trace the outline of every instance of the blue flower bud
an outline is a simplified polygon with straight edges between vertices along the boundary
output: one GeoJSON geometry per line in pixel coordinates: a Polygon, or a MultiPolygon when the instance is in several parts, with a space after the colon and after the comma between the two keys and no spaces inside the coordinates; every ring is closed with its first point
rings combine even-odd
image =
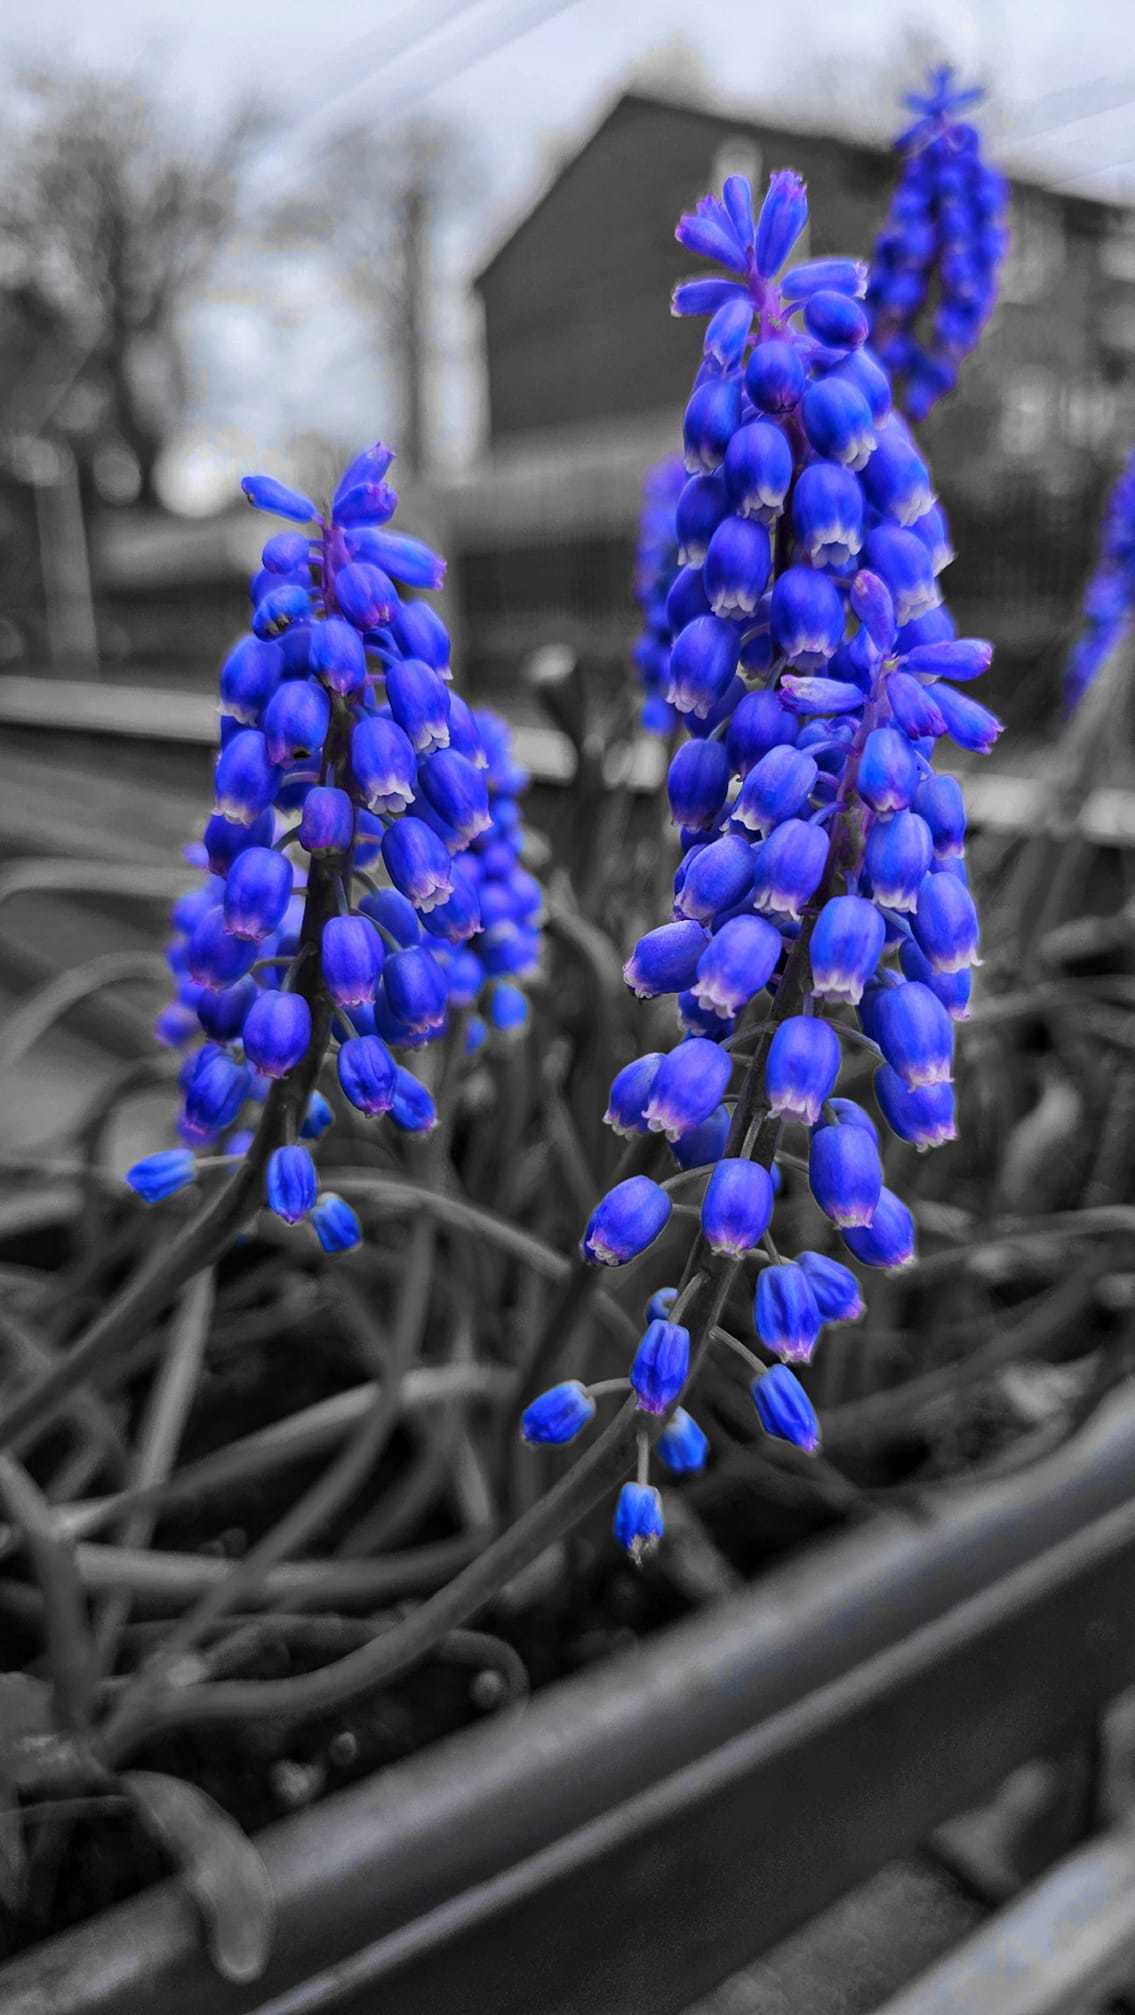
{"type": "Polygon", "coordinates": [[[803,566],[788,567],[778,578],[771,594],[770,621],[773,638],[784,655],[805,672],[821,669],[840,643],[844,625],[843,603],[835,584],[825,575],[803,566]]]}
{"type": "Polygon", "coordinates": [[[703,1199],[701,1213],[702,1231],[712,1251],[737,1259],[754,1249],[760,1242],[771,1221],[774,1201],[771,1177],[764,1167],[747,1159],[729,1157],[719,1160],[709,1179],[703,1199]]]}
{"type": "Polygon", "coordinates": [[[901,422],[893,422],[879,431],[876,448],[863,469],[860,480],[867,500],[880,515],[896,520],[901,526],[911,526],[930,511],[935,501],[928,471],[901,422]]]}
{"type": "Polygon", "coordinates": [[[243,1029],[243,1040],[246,1057],[263,1074],[274,1079],[283,1078],[295,1067],[307,1051],[311,1039],[312,1025],[310,1009],[307,1002],[301,995],[271,990],[260,993],[248,1012],[243,1029]]]}
{"type": "Polygon", "coordinates": [[[825,1101],[833,1091],[839,1075],[841,1054],[839,1038],[829,1022],[813,1016],[788,1017],[776,1030],[771,1042],[766,1065],[766,1084],[772,1116],[783,1113],[813,1127],[818,1121],[825,1101]]]}
{"type": "Polygon", "coordinates": [[[752,1395],[761,1426],[772,1436],[787,1441],[809,1453],[815,1453],[820,1446],[820,1428],[814,1409],[802,1387],[786,1364],[775,1365],[752,1383],[752,1395]]]}
{"type": "Polygon", "coordinates": [[[893,600],[889,589],[879,576],[868,569],[860,569],[853,578],[850,590],[851,607],[866,631],[877,653],[881,656],[889,654],[894,646],[896,631],[893,600]]]}
{"type": "Polygon", "coordinates": [[[382,482],[394,458],[393,452],[380,442],[374,444],[351,462],[341,478],[333,496],[332,511],[335,522],[344,525],[359,522],[385,522],[394,512],[397,502],[395,493],[382,482]]]}
{"type": "Polygon", "coordinates": [[[804,752],[789,745],[780,744],[770,749],[744,776],[740,792],[731,810],[732,821],[764,836],[775,826],[805,809],[818,773],[816,761],[804,752]]]}
{"type": "Polygon", "coordinates": [[[952,1066],[953,1036],[951,1019],[944,1006],[927,985],[915,980],[885,990],[878,1002],[875,1022],[878,1043],[887,1061],[910,1090],[950,1081],[952,1066]]]}
{"type": "Polygon", "coordinates": [[[700,923],[707,923],[720,911],[733,909],[748,893],[753,881],[754,853],[749,843],[737,834],[728,834],[702,847],[689,859],[688,869],[676,894],[674,907],[678,916],[700,923]]]}
{"type": "Polygon", "coordinates": [[[261,560],[263,569],[282,575],[300,575],[309,565],[312,555],[312,543],[304,533],[278,533],[269,538],[262,550],[261,560]]]}
{"type": "Polygon", "coordinates": [[[259,993],[255,979],[247,976],[231,986],[218,991],[203,987],[199,990],[195,1011],[199,1027],[216,1042],[227,1043],[236,1040],[242,1032],[249,1012],[259,993]]]}
{"type": "Polygon", "coordinates": [[[745,373],[745,386],[752,403],[759,411],[771,415],[785,415],[797,406],[803,393],[805,378],[804,366],[799,351],[791,341],[772,339],[758,343],[750,354],[745,373]]]}
{"type": "Polygon", "coordinates": [[[388,577],[375,566],[364,561],[351,560],[338,569],[334,581],[334,595],[342,616],[360,632],[368,632],[389,622],[398,604],[397,593],[388,577]]]}
{"type": "Polygon", "coordinates": [[[697,973],[691,991],[699,1006],[721,1020],[733,1017],[766,986],[776,968],[782,949],[782,940],[776,928],[764,918],[742,915],[728,919],[711,939],[698,960],[697,973]]]}
{"type": "MultiPolygon", "coordinates": [[[[708,614],[709,606],[701,570],[701,562],[704,558],[704,550],[697,562],[684,565],[673,581],[666,600],[666,626],[671,636],[677,636],[695,617],[708,614]]],[[[665,682],[667,653],[663,651],[659,679],[665,682]]],[[[715,484],[719,479],[706,477],[691,480],[715,484]]]]}
{"type": "Polygon", "coordinates": [[[400,950],[387,957],[382,971],[382,985],[392,1012],[413,1034],[442,1029],[445,1023],[448,999],[445,977],[441,968],[427,949],[417,946],[400,950]]]}
{"type": "Polygon", "coordinates": [[[395,1083],[395,1064],[384,1042],[376,1034],[350,1038],[340,1045],[337,1061],[339,1082],[348,1102],[370,1117],[390,1111],[394,1099],[395,1083]]]}
{"type": "Polygon", "coordinates": [[[893,670],[887,680],[887,696],[895,722],[905,735],[916,741],[928,736],[936,739],[945,732],[945,721],[933,696],[933,690],[905,672],[893,670]]]}
{"type": "Polygon", "coordinates": [[[427,755],[448,746],[450,698],[446,683],[432,666],[418,660],[405,660],[388,664],[385,678],[387,698],[395,722],[402,728],[417,755],[427,755]]]}
{"type": "Polygon", "coordinates": [[[614,1536],[637,1567],[658,1547],[664,1533],[664,1523],[660,1493],[654,1487],[628,1482],[622,1486],[617,1502],[613,1525],[614,1536]]]}
{"type": "Polygon", "coordinates": [[[249,846],[270,844],[274,833],[275,821],[272,809],[270,804],[249,823],[233,820],[214,812],[206,824],[203,840],[208,865],[215,876],[225,876],[234,859],[249,846]]]}
{"type": "Polygon", "coordinates": [[[766,280],[776,275],[789,257],[808,220],[808,207],[806,187],[801,177],[793,170],[777,170],[770,176],[769,187],[762,204],[756,227],[755,254],[757,272],[766,280]]]}
{"type": "Polygon", "coordinates": [[[324,924],[321,939],[321,969],[324,982],[335,1004],[340,1007],[350,1008],[372,1002],[384,955],[382,943],[370,920],[359,916],[332,917],[324,924]]]}
{"type": "Polygon", "coordinates": [[[838,291],[822,288],[810,294],[805,305],[803,319],[808,330],[821,344],[840,349],[854,349],[866,340],[869,330],[868,318],[857,301],[838,291]]]}
{"type": "Polygon", "coordinates": [[[829,836],[821,827],[790,818],[774,828],[757,850],[752,879],[754,905],[760,911],[795,922],[799,921],[802,909],[820,885],[828,860],[829,836]]]}
{"type": "Polygon", "coordinates": [[[877,444],[871,410],[866,397],[852,382],[832,376],[812,384],[804,394],[800,413],[808,440],[818,455],[846,465],[856,473],[863,469],[877,444]]]}
{"type": "Polygon", "coordinates": [[[909,810],[900,810],[891,819],[876,821],[868,835],[864,855],[866,871],[876,900],[885,907],[904,912],[913,911],[923,878],[929,870],[933,851],[930,830],[919,815],[909,810]]]}
{"type": "Polygon", "coordinates": [[[299,1130],[301,1139],[319,1139],[333,1123],[334,1115],[330,1104],[321,1092],[315,1090],[310,1095],[304,1117],[299,1130]]]}
{"type": "Polygon", "coordinates": [[[492,818],[485,774],[454,749],[445,748],[427,757],[419,767],[418,780],[421,793],[436,812],[454,830],[461,848],[492,827],[492,818]]]}
{"type": "Polygon", "coordinates": [[[718,741],[688,741],[678,749],[670,764],[667,779],[667,791],[672,814],[678,826],[698,830],[712,826],[727,796],[730,777],[730,764],[724,745],[718,741]]]}
{"type": "Polygon", "coordinates": [[[185,1103],[182,1123],[189,1138],[198,1143],[227,1130],[235,1120],[250,1091],[251,1073],[247,1066],[236,1064],[226,1051],[208,1042],[190,1062],[189,1074],[185,1085],[185,1103]]]}
{"type": "Polygon", "coordinates": [[[883,1064],[875,1074],[873,1087],[886,1123],[896,1135],[921,1150],[933,1148],[956,1138],[953,1087],[948,1083],[928,1085],[912,1091],[889,1065],[883,1064]]]}
{"type": "Polygon", "coordinates": [[[873,977],[883,952],[886,935],[884,921],[874,904],[859,896],[845,895],[828,899],[818,915],[809,946],[814,992],[822,999],[858,1006],[867,982],[873,977]]]}
{"type": "Polygon", "coordinates": [[[192,980],[205,987],[218,991],[231,987],[248,972],[256,957],[256,945],[232,934],[227,928],[223,907],[218,904],[207,911],[195,927],[189,939],[187,951],[188,971],[192,980]]]}
{"type": "Polygon", "coordinates": [[[645,1311],[645,1320],[647,1324],[655,1320],[664,1320],[668,1318],[679,1291],[676,1286],[666,1286],[654,1292],[647,1303],[645,1311]]]}
{"type": "Polygon", "coordinates": [[[981,754],[989,753],[1002,731],[1003,724],[990,710],[945,684],[934,686],[934,698],[945,720],[947,733],[959,746],[981,754]]]}
{"type": "Polygon", "coordinates": [[[683,1408],[677,1407],[657,1441],[654,1449],[666,1469],[672,1474],[678,1475],[699,1472],[705,1465],[709,1445],[705,1433],[683,1408]]]}
{"type": "Polygon", "coordinates": [[[422,939],[422,925],[412,904],[398,890],[384,888],[367,894],[360,900],[359,908],[401,948],[416,944],[422,939]]]}
{"type": "Polygon", "coordinates": [[[884,726],[872,730],[866,737],[860,757],[855,786],[861,798],[877,813],[885,815],[909,808],[921,778],[919,763],[910,742],[899,728],[884,726]]]}
{"type": "Polygon", "coordinates": [[[591,1213],[579,1247],[584,1257],[594,1266],[624,1266],[654,1243],[670,1215],[670,1197],[648,1175],[632,1175],[609,1191],[591,1213]]]}
{"type": "Polygon", "coordinates": [[[879,424],[886,420],[892,408],[890,380],[875,355],[865,345],[847,354],[829,375],[854,386],[865,398],[874,422],[879,424]]]}
{"type": "Polygon", "coordinates": [[[913,1219],[905,1204],[884,1186],[871,1226],[848,1230],[841,1235],[852,1254],[861,1264],[890,1271],[898,1271],[913,1261],[915,1254],[915,1236],[913,1219]]]}
{"type": "Polygon", "coordinates": [[[183,1148],[156,1152],[138,1161],[127,1171],[126,1182],[147,1204],[154,1204],[192,1184],[196,1177],[196,1165],[192,1151],[183,1148]]]}
{"type": "MultiPolygon", "coordinates": [[[[713,532],[730,511],[730,498],[721,474],[703,474],[690,477],[679,495],[675,509],[675,527],[677,538],[678,558],[684,569],[690,570],[686,578],[686,591],[690,593],[696,581],[700,587],[700,575],[691,570],[701,568],[713,532]]],[[[675,631],[701,609],[692,606],[681,622],[674,622],[668,597],[667,614],[675,631]]],[[[679,613],[676,605],[673,614],[679,613]]]]}
{"type": "MultiPolygon", "coordinates": [[[[419,659],[431,665],[444,677],[448,677],[450,669],[451,645],[448,631],[440,616],[424,601],[400,603],[391,621],[391,633],[403,657],[419,659]]],[[[463,701],[464,712],[468,716],[468,710],[463,701]]],[[[469,749],[462,749],[462,753],[470,754],[469,749]]]]}
{"type": "Polygon", "coordinates": [[[670,654],[666,699],[681,713],[705,718],[729,687],[735,673],[738,651],[737,633],[732,624],[712,615],[695,617],[676,638],[670,654]]]}
{"type": "Polygon", "coordinates": [[[234,860],[225,885],[223,908],[226,929],[235,937],[258,943],[273,932],[283,920],[291,897],[294,877],[292,866],[282,854],[269,848],[256,846],[247,848],[234,860]]]}
{"type": "Polygon", "coordinates": [[[967,827],[964,797],[958,779],[946,772],[925,777],[913,801],[915,811],[924,819],[931,833],[935,858],[943,861],[964,855],[967,827]]]}
{"type": "Polygon", "coordinates": [[[849,469],[836,462],[820,461],[806,466],[799,476],[793,497],[792,518],[797,539],[814,566],[843,569],[860,550],[863,533],[863,500],[858,481],[849,469]]]}
{"type": "Polygon", "coordinates": [[[911,925],[916,942],[935,973],[952,974],[978,963],[979,923],[976,909],[968,890],[957,875],[948,872],[928,873],[920,886],[911,925]]]}
{"type": "Polygon", "coordinates": [[[909,659],[909,655],[914,649],[944,641],[952,640],[956,635],[956,626],[947,609],[940,602],[937,607],[930,609],[923,615],[903,625],[896,640],[896,646],[899,653],[909,659]]]}
{"type": "Polygon", "coordinates": [[[278,685],[283,671],[283,654],[278,644],[249,635],[242,638],[225,661],[220,674],[221,715],[249,725],[257,723],[262,710],[278,685]]]}
{"type": "Polygon", "coordinates": [[[348,794],[340,788],[316,785],[309,790],[303,804],[299,833],[300,842],[312,856],[320,857],[348,851],[354,836],[355,824],[354,806],[348,794]]]}
{"type": "Polygon", "coordinates": [[[362,1241],[362,1227],[355,1211],[347,1201],[331,1191],[320,1195],[311,1212],[311,1222],[323,1252],[333,1255],[358,1248],[362,1241]]]}
{"type": "Polygon", "coordinates": [[[522,1412],[520,1427],[522,1438],[530,1445],[562,1445],[571,1442],[596,1415],[596,1403],[580,1381],[573,1379],[558,1384],[539,1395],[522,1412]]]}
{"type": "Polygon", "coordinates": [[[446,846],[420,818],[404,817],[384,834],[381,846],[383,861],[394,885],[422,912],[427,914],[450,897],[453,887],[453,874],[446,846]]]}
{"type": "Polygon", "coordinates": [[[805,1250],[797,1254],[797,1263],[805,1273],[825,1325],[859,1320],[866,1311],[855,1275],[843,1264],[817,1252],[805,1250]]]}
{"type": "Polygon", "coordinates": [[[480,1015],[471,1015],[466,1025],[465,1054],[470,1057],[478,1053],[487,1041],[489,1033],[487,1025],[480,1015]]]}
{"type": "Polygon", "coordinates": [[[401,1130],[414,1133],[428,1133],[436,1127],[438,1117],[435,1103],[428,1089],[405,1067],[396,1064],[393,1099],[390,1109],[390,1117],[401,1130]]]}
{"type": "Polygon", "coordinates": [[[265,1181],[265,1197],[269,1208],[288,1224],[297,1224],[312,1210],[318,1194],[318,1184],[315,1166],[309,1151],[299,1144],[277,1148],[269,1158],[265,1181]]]}
{"type": "Polygon", "coordinates": [[[310,670],[332,691],[346,697],[362,691],[366,675],[366,658],[364,645],[356,629],[341,617],[331,616],[313,627],[309,653],[310,670]]]}
{"type": "Polygon", "coordinates": [[[773,692],[752,692],[740,699],[730,719],[726,737],[726,747],[732,771],[743,777],[771,747],[796,744],[800,724],[782,705],[773,692]]]}
{"type": "Polygon", "coordinates": [[[740,385],[738,379],[717,377],[704,380],[696,386],[686,407],[683,422],[685,465],[690,474],[711,473],[721,466],[728,443],[740,420],[740,385]]]}
{"type": "Polygon", "coordinates": [[[793,460],[790,444],[779,427],[766,420],[757,420],[740,427],[733,435],[727,447],[723,468],[724,486],[735,510],[743,519],[751,519],[765,526],[772,525],[781,512],[792,480],[793,460]]]}
{"type": "Polygon", "coordinates": [[[159,1012],[154,1024],[154,1037],[157,1042],[166,1048],[179,1048],[197,1033],[198,1020],[191,1008],[178,1002],[169,1004],[159,1012]]]}
{"type": "Polygon", "coordinates": [[[356,783],[369,810],[398,815],[412,803],[416,789],[417,771],[413,747],[404,730],[393,721],[380,716],[367,715],[355,723],[351,733],[351,768],[356,783]]]}
{"type": "Polygon", "coordinates": [[[443,586],[446,570],[446,562],[422,541],[411,536],[377,528],[371,525],[348,530],[345,542],[353,558],[368,563],[379,571],[409,586],[437,590],[443,586]]]}
{"type": "Polygon", "coordinates": [[[279,771],[271,761],[263,733],[249,727],[236,734],[221,751],[215,767],[216,814],[230,822],[247,827],[272,804],[279,782],[279,771]]]}
{"type": "Polygon", "coordinates": [[[759,1337],[767,1348],[788,1362],[806,1363],[811,1359],[822,1323],[819,1309],[807,1275],[794,1261],[769,1265],[758,1275],[754,1303],[755,1324],[759,1337]]]}
{"type": "Polygon", "coordinates": [[[911,523],[911,528],[927,548],[935,574],[942,572],[956,557],[950,540],[949,529],[944,513],[937,504],[933,504],[911,523]]]}
{"type": "Polygon", "coordinates": [[[840,1228],[869,1224],[877,1207],[882,1186],[882,1168],[877,1147],[871,1134],[863,1126],[825,1125],[817,1128],[812,1135],[809,1164],[809,1181],[813,1196],[824,1213],[840,1228]]]}
{"type": "Polygon", "coordinates": [[[703,348],[706,359],[714,362],[723,370],[733,370],[741,361],[751,328],[755,310],[751,299],[739,296],[724,302],[712,316],[707,327],[703,348]]]}
{"type": "Polygon", "coordinates": [[[248,502],[255,508],[305,524],[315,521],[318,516],[317,508],[306,496],[266,475],[254,474],[242,478],[241,488],[248,502]]]}
{"type": "Polygon", "coordinates": [[[830,289],[853,298],[861,297],[866,292],[868,271],[863,261],[844,257],[825,257],[806,262],[791,269],[783,278],[780,285],[782,300],[796,304],[808,300],[821,289],[830,289]]]}
{"type": "Polygon", "coordinates": [[[703,1037],[691,1037],[679,1044],[660,1064],[644,1107],[644,1117],[650,1131],[663,1133],[674,1141],[709,1118],[721,1100],[729,1082],[732,1066],[730,1055],[715,1043],[703,1037]]]}
{"type": "Polygon", "coordinates": [[[634,1060],[620,1070],[612,1081],[604,1121],[620,1136],[644,1134],[648,1131],[643,1111],[659,1066],[663,1060],[663,1052],[652,1052],[634,1060]]]}
{"type": "Polygon", "coordinates": [[[718,617],[743,619],[752,615],[765,588],[771,567],[771,547],[768,532],[762,524],[745,517],[731,516],[724,519],[711,536],[704,566],[704,584],[712,612],[718,617]]]}
{"type": "Polygon", "coordinates": [[[656,1415],[664,1414],[677,1398],[688,1376],[690,1351],[690,1335],[686,1328],[666,1320],[655,1320],[650,1322],[640,1342],[630,1369],[630,1383],[637,1396],[639,1410],[656,1415]]]}
{"type": "Polygon", "coordinates": [[[454,944],[466,942],[483,929],[483,918],[478,889],[462,879],[456,882],[452,894],[442,903],[435,905],[430,913],[430,930],[433,935],[454,944]]]}
{"type": "Polygon", "coordinates": [[[308,588],[292,581],[273,586],[257,601],[252,620],[252,628],[255,635],[262,640],[269,640],[280,636],[294,624],[303,622],[311,613],[311,596],[308,588]]]}
{"type": "MultiPolygon", "coordinates": [[[[802,715],[829,715],[862,710],[865,694],[863,686],[856,681],[806,675],[784,674],[777,692],[783,705],[802,715]]],[[[851,646],[837,653],[838,659],[845,660],[850,657],[851,646]]],[[[842,758],[837,766],[842,769],[842,758]]]]}
{"type": "Polygon", "coordinates": [[[890,523],[883,523],[867,534],[864,551],[867,565],[884,580],[892,594],[897,622],[902,627],[936,608],[942,598],[926,548],[912,532],[890,523]]]}

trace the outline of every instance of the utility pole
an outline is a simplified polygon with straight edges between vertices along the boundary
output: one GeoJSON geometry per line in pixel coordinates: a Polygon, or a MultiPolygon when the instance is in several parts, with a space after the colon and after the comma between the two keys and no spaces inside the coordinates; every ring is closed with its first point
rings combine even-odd
{"type": "Polygon", "coordinates": [[[402,397],[402,450],[406,462],[417,475],[424,471],[428,457],[426,426],[427,317],[425,303],[428,229],[431,197],[428,163],[418,164],[398,198],[402,291],[398,317],[398,343],[402,397]]]}

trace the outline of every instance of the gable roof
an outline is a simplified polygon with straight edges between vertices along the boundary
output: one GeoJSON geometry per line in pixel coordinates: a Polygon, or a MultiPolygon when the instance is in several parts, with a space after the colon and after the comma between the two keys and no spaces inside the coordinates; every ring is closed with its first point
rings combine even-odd
{"type": "MultiPolygon", "coordinates": [[[[742,132],[750,133],[772,148],[782,145],[787,154],[803,139],[822,143],[833,155],[878,160],[890,155],[890,144],[831,132],[822,127],[804,125],[787,127],[768,121],[760,110],[733,103],[719,106],[633,87],[620,92],[572,153],[553,173],[537,197],[475,273],[471,284],[479,291],[503,259],[540,224],[546,207],[572,179],[576,170],[610,128],[635,110],[702,125],[708,133],[722,138],[742,132]]],[[[1125,213],[1127,206],[1062,190],[1026,176],[1009,175],[1013,188],[1038,190],[1086,220],[1091,215],[1095,221],[1125,213]]]]}

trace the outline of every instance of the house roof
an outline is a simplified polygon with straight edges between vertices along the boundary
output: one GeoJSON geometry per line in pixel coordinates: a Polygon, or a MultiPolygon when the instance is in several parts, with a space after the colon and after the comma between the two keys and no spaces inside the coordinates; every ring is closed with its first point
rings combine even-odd
{"type": "MultiPolygon", "coordinates": [[[[537,225],[546,206],[571,179],[576,168],[611,126],[636,109],[699,123],[723,136],[748,130],[773,147],[782,142],[787,152],[805,136],[812,142],[820,140],[835,153],[879,159],[889,153],[889,146],[864,138],[829,132],[820,127],[782,126],[768,120],[758,108],[731,103],[719,105],[633,88],[620,92],[569,157],[553,173],[533,204],[524,212],[473,277],[473,286],[480,290],[502,260],[537,225]]],[[[1063,191],[1030,177],[1015,175],[1008,177],[1015,188],[1037,189],[1082,215],[1101,219],[1125,212],[1126,206],[1063,191]]]]}

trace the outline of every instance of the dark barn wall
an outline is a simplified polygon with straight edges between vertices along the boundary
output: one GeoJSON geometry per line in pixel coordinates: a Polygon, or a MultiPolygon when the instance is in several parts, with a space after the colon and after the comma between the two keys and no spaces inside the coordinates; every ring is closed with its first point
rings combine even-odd
{"type": "MultiPolygon", "coordinates": [[[[721,177],[723,157],[751,149],[758,188],[773,168],[795,165],[808,181],[814,222],[806,253],[869,254],[887,209],[895,173],[889,152],[819,134],[796,134],[631,93],[623,97],[481,274],[490,403],[490,470],[497,476],[535,455],[544,477],[519,526],[455,537],[453,549],[469,654],[481,678],[506,690],[527,650],[552,636],[573,643],[621,675],[636,627],[629,579],[636,510],[628,504],[625,525],[597,524],[590,508],[564,512],[563,488],[581,455],[600,447],[628,495],[654,454],[680,446],[680,417],[698,359],[702,324],[670,318],[666,307],[676,279],[705,268],[674,241],[675,220],[721,177]],[[660,445],[648,453],[641,437],[649,421],[660,445]]],[[[952,393],[920,431],[959,556],[944,585],[961,628],[993,637],[998,647],[995,700],[1016,724],[1056,705],[1058,671],[1094,552],[1105,489],[1135,435],[1135,221],[1127,210],[1017,183],[1011,192],[1012,249],[996,314],[952,393]]]]}
{"type": "Polygon", "coordinates": [[[862,250],[865,218],[880,218],[891,177],[887,156],[820,136],[802,137],[633,96],[626,96],[478,279],[486,317],[491,441],[495,449],[521,433],[584,421],[649,413],[684,402],[698,350],[699,326],[670,318],[666,310],[673,284],[699,265],[674,240],[675,223],[708,189],[717,152],[734,134],[756,144],[763,173],[791,162],[808,180],[817,227],[811,243],[815,253],[862,250]]]}

